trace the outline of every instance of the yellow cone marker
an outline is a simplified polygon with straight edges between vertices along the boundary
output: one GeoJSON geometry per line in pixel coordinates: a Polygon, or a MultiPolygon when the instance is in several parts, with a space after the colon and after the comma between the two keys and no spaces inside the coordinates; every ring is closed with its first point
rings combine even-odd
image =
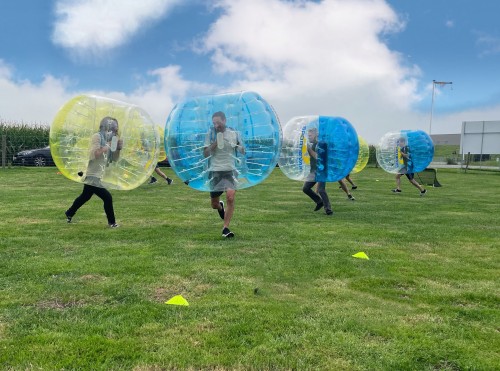
{"type": "Polygon", "coordinates": [[[167,304],[174,305],[189,306],[189,304],[186,299],[183,298],[182,295],[176,295],[166,302],[164,303],[167,304]]]}
{"type": "Polygon", "coordinates": [[[363,252],[359,252],[351,256],[353,257],[363,259],[369,260],[369,257],[363,252]]]}

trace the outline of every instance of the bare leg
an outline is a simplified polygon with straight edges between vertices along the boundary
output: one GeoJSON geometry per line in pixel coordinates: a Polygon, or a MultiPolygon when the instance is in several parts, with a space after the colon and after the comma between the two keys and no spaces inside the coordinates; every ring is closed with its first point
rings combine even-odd
{"type": "Polygon", "coordinates": [[[400,179],[403,174],[397,174],[395,180],[396,178],[396,189],[399,190],[400,190],[400,183],[401,183],[400,179]]]}
{"type": "Polygon", "coordinates": [[[354,198],[349,191],[346,184],[344,180],[343,180],[338,181],[338,182],[343,191],[347,194],[347,196],[350,200],[354,200],[354,198]]]}
{"type": "Polygon", "coordinates": [[[163,173],[161,169],[158,167],[156,167],[155,170],[156,173],[170,184],[172,183],[171,179],[167,177],[165,173],[163,173]]]}
{"type": "Polygon", "coordinates": [[[236,191],[231,189],[227,189],[229,190],[226,190],[226,198],[227,204],[225,208],[224,223],[224,228],[228,228],[230,224],[234,212],[235,204],[235,195],[236,191]]]}
{"type": "Polygon", "coordinates": [[[353,189],[357,188],[356,184],[354,183],[350,177],[350,174],[349,174],[345,177],[345,181],[346,180],[350,183],[353,188],[353,189]]]}
{"type": "Polygon", "coordinates": [[[420,190],[420,192],[423,192],[424,188],[414,179],[410,179],[412,180],[409,180],[411,184],[415,185],[414,186],[420,190]]]}
{"type": "Polygon", "coordinates": [[[338,182],[342,190],[348,195],[349,195],[349,191],[346,184],[345,184],[344,180],[342,180],[338,181],[338,182]]]}
{"type": "Polygon", "coordinates": [[[220,204],[220,197],[214,197],[212,198],[211,199],[211,207],[214,209],[221,210],[222,208],[222,206],[220,204]]]}

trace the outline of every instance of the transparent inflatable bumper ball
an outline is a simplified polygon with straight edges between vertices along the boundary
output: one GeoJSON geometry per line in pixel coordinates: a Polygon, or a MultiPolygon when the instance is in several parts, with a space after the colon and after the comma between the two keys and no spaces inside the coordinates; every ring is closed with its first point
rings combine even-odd
{"type": "Polygon", "coordinates": [[[345,119],[340,117],[318,116],[302,116],[293,118],[287,122],[283,129],[283,143],[279,161],[279,166],[282,172],[290,179],[304,181],[332,182],[341,180],[351,172],[357,162],[359,150],[359,143],[356,131],[352,125],[345,119]],[[316,158],[312,157],[308,147],[316,154],[316,158]]]}
{"type": "Polygon", "coordinates": [[[246,91],[235,93],[190,98],[176,105],[168,117],[165,127],[165,146],[171,167],[180,179],[194,189],[202,191],[221,192],[231,189],[242,189],[256,185],[265,180],[274,169],[277,163],[281,146],[282,136],[280,124],[274,110],[261,96],[254,92],[246,91]]]}
{"type": "Polygon", "coordinates": [[[71,180],[99,187],[121,190],[128,190],[136,188],[147,180],[153,171],[156,165],[161,144],[156,126],[148,114],[137,106],[111,99],[92,95],[80,95],[67,102],[58,112],[50,128],[50,149],[56,165],[61,173],[71,180]]]}

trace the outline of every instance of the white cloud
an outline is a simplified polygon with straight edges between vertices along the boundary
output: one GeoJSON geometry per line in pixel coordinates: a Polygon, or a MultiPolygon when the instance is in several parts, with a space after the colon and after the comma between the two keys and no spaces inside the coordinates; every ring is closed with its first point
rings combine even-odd
{"type": "Polygon", "coordinates": [[[152,77],[154,81],[150,83],[144,84],[123,99],[137,105],[146,110],[151,116],[157,124],[164,125],[170,112],[177,103],[189,95],[210,94],[216,88],[208,84],[190,81],[184,79],[179,66],[169,66],[148,72],[148,75],[152,77]]]}
{"type": "Polygon", "coordinates": [[[485,56],[500,54],[500,38],[496,37],[484,32],[476,32],[476,45],[480,50],[480,57],[487,57],[485,56]]]}
{"type": "Polygon", "coordinates": [[[256,90],[275,107],[284,123],[294,116],[316,114],[343,116],[352,122],[360,135],[372,140],[391,130],[398,130],[404,127],[411,129],[420,125],[407,114],[413,105],[421,99],[417,93],[418,66],[406,66],[400,54],[389,49],[382,39],[388,33],[401,31],[405,25],[383,0],[326,0],[319,2],[267,0],[221,0],[216,3],[223,14],[212,26],[202,42],[204,52],[211,55],[215,72],[233,75],[235,79],[231,88],[235,90],[256,90]]]}
{"type": "Polygon", "coordinates": [[[58,0],[55,7],[56,19],[52,39],[54,43],[68,49],[75,55],[81,57],[97,57],[104,51],[117,47],[126,43],[128,39],[142,29],[148,26],[153,22],[163,17],[175,6],[181,3],[181,0],[143,0],[139,1],[131,0],[58,0]]]}
{"type": "Polygon", "coordinates": [[[13,67],[7,65],[0,58],[0,118],[8,122],[26,122],[31,123],[50,124],[61,107],[73,97],[82,94],[92,94],[112,98],[139,106],[147,112],[157,124],[164,125],[169,114],[175,104],[189,94],[208,94],[214,91],[214,86],[186,80],[182,77],[179,66],[169,66],[147,72],[151,82],[141,84],[137,89],[129,93],[106,90],[78,91],[65,79],[58,79],[50,75],[45,76],[41,83],[35,84],[27,80],[18,81],[14,78],[13,67]]]}
{"type": "Polygon", "coordinates": [[[0,97],[1,107],[0,114],[2,119],[11,122],[24,122],[44,124],[51,121],[65,100],[69,99],[70,97],[66,90],[68,85],[68,81],[57,79],[50,75],[44,76],[41,83],[35,84],[28,80],[16,81],[13,76],[13,67],[7,65],[0,59],[0,97]]]}
{"type": "MultiPolygon", "coordinates": [[[[138,88],[130,92],[108,90],[80,91],[69,80],[48,75],[39,83],[15,80],[12,67],[5,65],[0,59],[0,113],[2,118],[17,121],[51,122],[59,108],[73,96],[84,93],[98,94],[138,105],[145,109],[157,123],[163,124],[174,105],[186,96],[210,94],[219,91],[253,90],[261,94],[275,109],[283,124],[294,116],[319,114],[345,117],[354,124],[359,134],[374,145],[385,132],[406,129],[429,129],[429,112],[419,113],[414,111],[413,106],[422,99],[417,90],[417,81],[420,72],[417,66],[409,66],[400,54],[389,49],[383,39],[385,34],[403,30],[404,24],[384,0],[325,0],[320,2],[272,0],[217,0],[216,5],[221,14],[198,44],[199,49],[210,57],[216,72],[232,79],[232,83],[227,86],[219,87],[188,79],[183,76],[181,66],[170,65],[147,72],[139,71],[138,88]]],[[[61,19],[58,32],[69,34],[67,48],[91,52],[121,44],[138,28],[132,24],[120,29],[127,14],[140,23],[153,18],[152,12],[144,12],[142,18],[134,16],[135,2],[116,2],[120,15],[115,15],[111,24],[119,25],[115,41],[100,40],[97,34],[83,35],[86,26],[72,27],[90,17],[89,22],[102,23],[103,4],[116,4],[109,0],[98,2],[67,1],[58,3],[71,11],[67,11],[67,19],[61,19]],[[87,7],[91,5],[99,10],[91,14],[87,7]],[[77,8],[86,14],[80,21],[77,8]],[[77,30],[82,31],[81,40],[76,36],[77,30]],[[90,41],[96,37],[95,45],[90,41]]],[[[463,120],[496,120],[500,115],[500,105],[446,115],[433,114],[433,133],[459,133],[463,120]]],[[[140,6],[150,10],[162,4],[165,8],[156,8],[156,13],[166,12],[176,2],[161,2],[157,0],[144,0],[140,6]]],[[[488,43],[489,38],[477,41],[488,43]]]]}

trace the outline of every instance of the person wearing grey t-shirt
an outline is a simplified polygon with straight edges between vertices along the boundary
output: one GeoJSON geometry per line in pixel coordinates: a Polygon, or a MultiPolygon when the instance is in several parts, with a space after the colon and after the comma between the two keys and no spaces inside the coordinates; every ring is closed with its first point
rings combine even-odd
{"type": "Polygon", "coordinates": [[[229,226],[234,212],[235,202],[235,196],[237,184],[236,153],[245,154],[245,148],[238,132],[226,126],[226,117],[224,112],[218,111],[212,115],[213,128],[207,133],[203,150],[204,157],[209,158],[209,173],[211,205],[213,209],[217,209],[220,216],[224,221],[222,236],[227,238],[234,237],[234,233],[229,230],[229,226]],[[226,205],[220,200],[220,196],[226,191],[226,205]]]}

